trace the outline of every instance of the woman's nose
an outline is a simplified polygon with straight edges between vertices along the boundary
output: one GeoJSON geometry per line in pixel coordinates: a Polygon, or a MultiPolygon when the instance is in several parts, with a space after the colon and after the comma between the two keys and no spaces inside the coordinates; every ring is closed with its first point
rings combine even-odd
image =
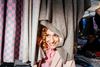
{"type": "Polygon", "coordinates": [[[50,36],[50,42],[53,42],[54,40],[53,36],[50,36]]]}

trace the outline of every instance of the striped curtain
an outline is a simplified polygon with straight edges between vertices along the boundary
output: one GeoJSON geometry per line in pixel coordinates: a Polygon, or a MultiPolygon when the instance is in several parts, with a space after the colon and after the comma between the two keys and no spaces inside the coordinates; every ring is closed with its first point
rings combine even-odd
{"type": "MultiPolygon", "coordinates": [[[[29,1],[27,0],[0,0],[0,65],[3,62],[11,63],[16,61],[17,60],[23,60],[21,61],[25,62],[29,61],[29,44],[32,45],[29,42],[29,37],[32,37],[30,36],[29,35],[29,28],[30,30],[31,28],[29,25],[29,8],[28,10],[29,5],[29,1]]],[[[30,24],[31,26],[31,22],[30,20],[30,24]]],[[[30,31],[30,35],[31,33],[31,29],[30,31]]],[[[30,49],[30,53],[31,55],[31,51],[30,49]]],[[[31,13],[31,10],[30,11],[31,13]]],[[[30,17],[31,19],[31,16],[30,17]]]]}
{"type": "Polygon", "coordinates": [[[3,39],[2,36],[3,38],[3,30],[4,18],[3,20],[4,16],[4,0],[0,0],[0,62],[1,64],[1,60],[2,56],[1,58],[2,54],[1,56],[2,52],[2,48],[3,44],[2,46],[3,39]]]}
{"type": "Polygon", "coordinates": [[[21,0],[0,0],[0,63],[3,62],[13,62],[18,59],[19,55],[20,38],[21,32],[21,21],[22,23],[21,19],[24,17],[22,15],[23,11],[22,13],[23,9],[23,0],[19,1],[21,0]]]}

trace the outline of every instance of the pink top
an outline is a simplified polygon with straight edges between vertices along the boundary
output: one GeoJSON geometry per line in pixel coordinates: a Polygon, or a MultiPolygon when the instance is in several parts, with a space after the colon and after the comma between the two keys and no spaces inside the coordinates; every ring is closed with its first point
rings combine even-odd
{"type": "Polygon", "coordinates": [[[46,52],[46,57],[48,58],[45,59],[45,63],[41,63],[43,64],[40,66],[45,67],[50,67],[52,60],[55,54],[55,50],[49,48],[46,52]]]}

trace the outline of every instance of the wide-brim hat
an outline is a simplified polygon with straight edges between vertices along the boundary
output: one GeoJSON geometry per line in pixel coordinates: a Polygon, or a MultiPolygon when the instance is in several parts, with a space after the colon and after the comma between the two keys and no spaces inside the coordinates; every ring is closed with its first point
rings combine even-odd
{"type": "Polygon", "coordinates": [[[100,8],[100,1],[93,1],[90,8],[89,7],[88,11],[94,11],[99,8],[100,8]]]}

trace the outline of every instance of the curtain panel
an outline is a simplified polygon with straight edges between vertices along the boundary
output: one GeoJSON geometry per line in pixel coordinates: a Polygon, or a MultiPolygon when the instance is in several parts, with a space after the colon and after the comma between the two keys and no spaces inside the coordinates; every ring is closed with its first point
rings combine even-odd
{"type": "Polygon", "coordinates": [[[28,21],[29,17],[28,19],[29,13],[28,15],[29,8],[28,10],[28,5],[25,0],[0,0],[0,63],[3,62],[12,63],[10,62],[15,62],[15,60],[23,60],[21,61],[26,62],[28,61],[27,57],[28,59],[28,53],[29,49],[28,45],[29,46],[28,42],[29,34],[29,19],[28,21]],[[25,7],[27,8],[25,11],[25,7]]]}
{"type": "Polygon", "coordinates": [[[74,41],[77,39],[75,38],[77,33],[76,32],[78,25],[79,20],[81,19],[83,15],[85,10],[90,7],[90,0],[86,1],[87,0],[0,0],[0,63],[4,62],[11,63],[17,61],[15,60],[20,60],[24,63],[31,61],[31,65],[33,66],[35,62],[35,58],[37,57],[36,52],[36,47],[37,35],[39,26],[38,26],[40,23],[45,25],[47,24],[53,31],[52,25],[59,30],[59,32],[55,31],[62,37],[63,37],[63,45],[58,45],[62,47],[57,49],[60,55],[63,60],[64,61],[73,59],[73,53],[74,41]],[[88,5],[83,5],[86,3],[88,5]],[[63,55],[62,53],[63,51],[63,55]]]}

